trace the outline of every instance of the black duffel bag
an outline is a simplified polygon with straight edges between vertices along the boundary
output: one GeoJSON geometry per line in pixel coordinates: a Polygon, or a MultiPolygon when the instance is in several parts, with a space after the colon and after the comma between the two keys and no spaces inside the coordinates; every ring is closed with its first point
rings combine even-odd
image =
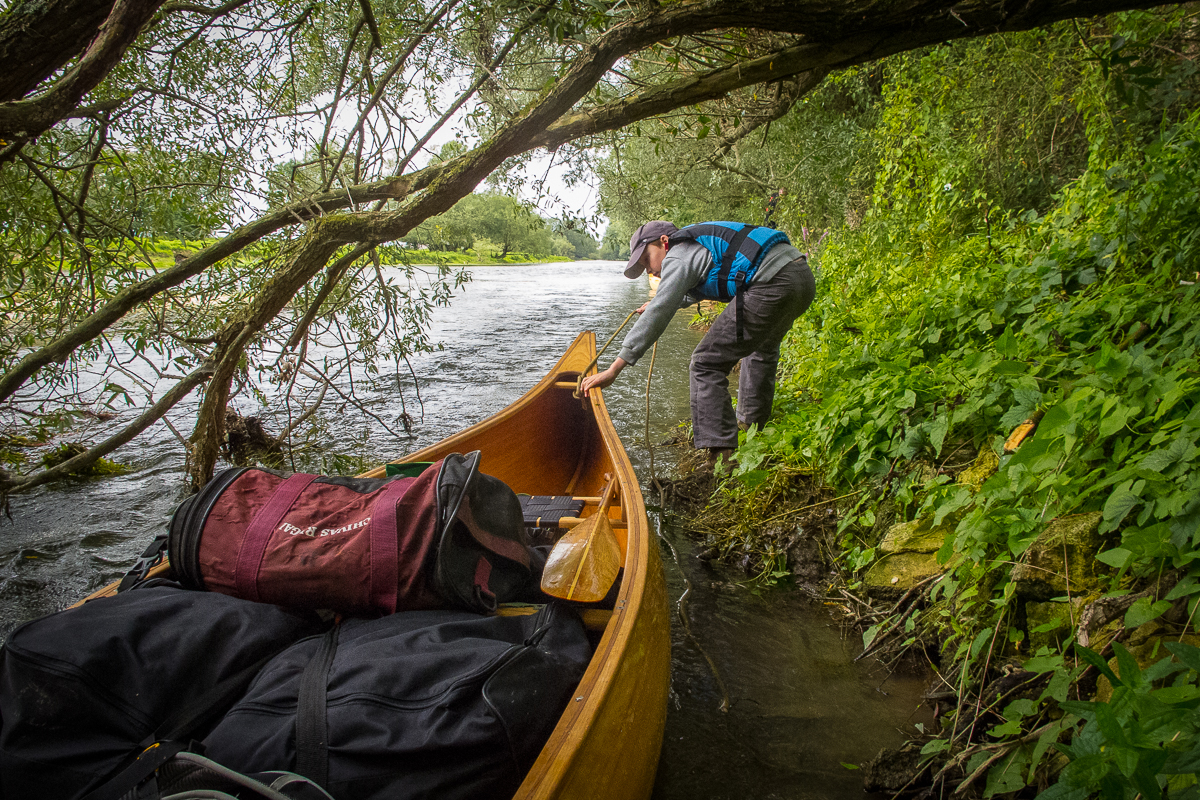
{"type": "Polygon", "coordinates": [[[372,620],[347,620],[328,634],[298,643],[268,663],[247,693],[204,740],[205,754],[231,769],[249,773],[286,769],[311,778],[341,800],[428,798],[511,798],[548,738],[587,666],[592,651],[578,614],[568,606],[551,603],[533,616],[487,617],[456,611],[413,611],[372,620]]]}
{"type": "Polygon", "coordinates": [[[0,798],[73,798],[107,778],[156,740],[200,737],[244,691],[264,664],[292,643],[328,628],[315,615],[295,613],[275,606],[164,585],[146,586],[24,623],[11,633],[0,655],[0,798]]]}

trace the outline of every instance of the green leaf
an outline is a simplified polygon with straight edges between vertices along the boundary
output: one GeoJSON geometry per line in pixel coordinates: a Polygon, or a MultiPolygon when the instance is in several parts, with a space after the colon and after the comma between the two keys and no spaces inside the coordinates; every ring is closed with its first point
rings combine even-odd
{"type": "Polygon", "coordinates": [[[1110,750],[1115,750],[1129,747],[1129,741],[1124,728],[1119,721],[1113,708],[1109,703],[1097,702],[1093,707],[1098,728],[1108,741],[1119,746],[1110,750]]]}
{"type": "Polygon", "coordinates": [[[942,414],[935,419],[931,425],[929,434],[930,442],[934,449],[935,455],[940,455],[945,438],[949,428],[949,416],[946,414],[942,414]]]}
{"type": "Polygon", "coordinates": [[[1165,647],[1183,663],[1190,669],[1200,672],[1200,648],[1192,645],[1181,642],[1166,642],[1165,647]]]}
{"type": "Polygon", "coordinates": [[[1003,715],[1006,719],[1023,718],[1037,712],[1037,705],[1033,700],[1026,698],[1020,698],[1010,703],[1003,711],[1003,715]]]}
{"type": "Polygon", "coordinates": [[[989,731],[989,735],[998,738],[1017,735],[1022,731],[1022,725],[1020,719],[1008,721],[999,725],[995,726],[989,731]]]}
{"type": "Polygon", "coordinates": [[[923,745],[920,751],[922,755],[928,755],[940,753],[949,749],[952,743],[947,739],[934,739],[923,745]]]}
{"type": "Polygon", "coordinates": [[[1019,351],[1017,340],[1010,329],[1006,329],[1004,333],[995,339],[995,349],[1002,357],[1011,358],[1017,355],[1019,351]]]}
{"type": "Polygon", "coordinates": [[[1103,519],[1113,524],[1119,523],[1129,512],[1133,508],[1141,502],[1141,497],[1130,489],[1135,482],[1129,479],[1114,489],[1105,503],[1103,510],[1103,519]]]}
{"type": "Polygon", "coordinates": [[[993,633],[991,630],[984,630],[977,634],[971,645],[970,652],[970,657],[975,658],[992,637],[993,633]]]}
{"type": "Polygon", "coordinates": [[[1109,667],[1106,661],[1096,652],[1077,643],[1075,643],[1075,650],[1082,659],[1094,667],[1111,682],[1114,687],[1122,683],[1116,675],[1109,667]]]}
{"type": "Polygon", "coordinates": [[[1114,642],[1113,646],[1117,658],[1120,675],[1124,684],[1132,688],[1140,688],[1143,683],[1141,671],[1134,656],[1120,642],[1114,642]]]}
{"type": "Polygon", "coordinates": [[[771,472],[767,470],[760,470],[756,469],[741,473],[736,474],[737,480],[750,489],[752,489],[762,484],[771,476],[771,472]]]}
{"type": "Polygon", "coordinates": [[[1039,737],[1032,750],[1030,757],[1030,769],[1026,778],[1026,782],[1032,782],[1035,776],[1037,768],[1040,764],[1043,756],[1047,751],[1057,740],[1064,729],[1070,725],[1068,718],[1063,718],[1053,723],[1049,724],[1039,737]]]}
{"type": "Polygon", "coordinates": [[[988,772],[984,795],[986,799],[998,794],[1013,792],[1025,787],[1024,773],[1029,763],[1029,752],[1024,748],[1019,748],[991,768],[988,772]]]}
{"type": "Polygon", "coordinates": [[[1152,695],[1155,701],[1168,705],[1192,704],[1195,700],[1200,699],[1200,687],[1189,685],[1184,686],[1170,686],[1155,690],[1152,695]]]}
{"type": "Polygon", "coordinates": [[[1053,437],[1061,430],[1068,427],[1073,421],[1073,415],[1064,404],[1060,403],[1047,410],[1043,418],[1038,424],[1038,433],[1043,436],[1053,437]]]}
{"type": "Polygon", "coordinates": [[[1123,548],[1115,548],[1099,553],[1095,556],[1096,560],[1115,568],[1119,569],[1123,569],[1128,566],[1133,556],[1132,552],[1123,548]]]}
{"type": "Polygon", "coordinates": [[[1006,361],[997,362],[993,367],[993,372],[998,375],[1009,375],[1022,374],[1026,372],[1028,368],[1025,363],[1018,361],[1006,361]]]}
{"type": "Polygon", "coordinates": [[[1047,469],[1051,469],[1057,465],[1060,455],[1058,451],[1052,448],[1055,444],[1054,439],[1035,436],[1023,443],[1008,463],[1009,469],[1021,465],[1027,466],[1032,472],[1040,472],[1047,469]]]}
{"type": "Polygon", "coordinates": [[[1158,784],[1156,776],[1157,770],[1143,767],[1139,764],[1139,768],[1134,771],[1133,777],[1133,782],[1143,798],[1153,798],[1162,797],[1162,789],[1158,784]]]}
{"type": "Polygon", "coordinates": [[[1057,670],[1062,668],[1064,664],[1063,656],[1056,653],[1054,654],[1036,656],[1025,661],[1023,665],[1023,669],[1036,673],[1042,673],[1057,670]]]}
{"type": "Polygon", "coordinates": [[[1086,800],[1091,794],[1090,788],[1085,786],[1077,786],[1060,779],[1058,783],[1051,786],[1045,791],[1038,794],[1036,800],[1086,800]]]}
{"type": "MultiPolygon", "coordinates": [[[[1164,600],[1154,602],[1148,597],[1143,597],[1138,600],[1127,610],[1124,621],[1127,628],[1135,628],[1159,617],[1171,607],[1172,602],[1164,600]]],[[[1121,647],[1118,643],[1115,647],[1121,647]]]]}
{"type": "MultiPolygon", "coordinates": [[[[1181,752],[1172,753],[1162,767],[1162,772],[1169,774],[1193,775],[1200,772],[1200,738],[1193,738],[1191,748],[1181,752]]],[[[1175,794],[1170,796],[1174,798],[1175,794]]]]}
{"type": "Polygon", "coordinates": [[[1119,431],[1126,426],[1129,420],[1139,413],[1139,408],[1118,403],[1115,408],[1104,416],[1101,421],[1099,432],[1102,437],[1107,437],[1119,431]]]}
{"type": "Polygon", "coordinates": [[[865,652],[868,649],[882,628],[883,623],[879,623],[868,628],[863,634],[863,648],[865,652]]]}

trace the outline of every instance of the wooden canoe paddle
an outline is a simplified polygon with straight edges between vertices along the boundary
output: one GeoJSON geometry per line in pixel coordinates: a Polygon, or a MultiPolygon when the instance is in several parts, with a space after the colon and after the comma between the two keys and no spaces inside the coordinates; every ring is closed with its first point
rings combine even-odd
{"type": "Polygon", "coordinates": [[[602,494],[598,510],[560,538],[551,551],[545,567],[541,583],[542,591],[554,597],[581,602],[596,602],[606,597],[620,570],[620,549],[607,514],[607,510],[615,492],[617,481],[611,477],[602,494]]]}

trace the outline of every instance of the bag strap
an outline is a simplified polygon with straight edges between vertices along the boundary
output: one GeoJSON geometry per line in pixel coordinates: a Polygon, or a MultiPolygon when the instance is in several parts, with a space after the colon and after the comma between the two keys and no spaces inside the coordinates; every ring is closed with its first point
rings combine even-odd
{"type": "MultiPolygon", "coordinates": [[[[721,261],[718,265],[718,278],[717,285],[718,291],[724,294],[727,282],[734,265],[739,250],[742,244],[756,226],[746,224],[737,231],[725,250],[721,261]]],[[[744,276],[738,280],[733,299],[735,303],[736,336],[739,343],[744,339],[743,322],[743,293],[746,285],[744,276]]]]}
{"type": "Polygon", "coordinates": [[[152,568],[163,561],[168,542],[168,533],[160,533],[151,543],[121,580],[117,589],[118,593],[126,591],[143,582],[152,568]]]}
{"type": "Polygon", "coordinates": [[[142,750],[133,761],[82,796],[81,800],[119,800],[157,770],[162,764],[187,747],[186,743],[197,730],[215,715],[223,712],[226,708],[243,695],[251,682],[276,653],[271,653],[215,684],[164,720],[141,744],[142,750]]]}
{"type": "Polygon", "coordinates": [[[398,546],[397,504],[415,482],[414,478],[397,478],[385,485],[373,506],[370,528],[370,597],[371,605],[388,613],[394,613],[396,609],[398,588],[398,546]]]}
{"type": "Polygon", "coordinates": [[[297,473],[288,477],[276,489],[269,500],[257,513],[244,534],[234,572],[234,583],[239,597],[255,601],[260,601],[257,583],[258,575],[268,542],[272,533],[304,490],[318,476],[309,474],[297,473]]]}
{"type": "Polygon", "coordinates": [[[131,784],[124,782],[126,794],[118,796],[107,791],[103,797],[127,800],[134,796],[148,800],[214,800],[218,798],[249,800],[334,800],[323,788],[307,778],[292,773],[276,771],[247,775],[236,772],[195,752],[185,749],[178,742],[161,742],[143,752],[136,766],[141,777],[131,784]],[[152,775],[156,776],[156,786],[141,786],[152,775]]]}
{"type": "Polygon", "coordinates": [[[299,680],[295,729],[295,743],[296,751],[295,772],[323,787],[328,784],[328,744],[327,699],[328,677],[336,652],[340,627],[336,624],[321,640],[319,647],[306,666],[299,680]]]}
{"type": "Polygon", "coordinates": [[[745,285],[741,283],[738,287],[735,299],[736,340],[740,343],[744,340],[743,313],[744,301],[745,285]]]}
{"type": "Polygon", "coordinates": [[[186,743],[166,741],[154,743],[142,750],[134,761],[100,786],[84,796],[81,800],[119,800],[131,792],[144,780],[177,754],[186,748],[186,743]]]}

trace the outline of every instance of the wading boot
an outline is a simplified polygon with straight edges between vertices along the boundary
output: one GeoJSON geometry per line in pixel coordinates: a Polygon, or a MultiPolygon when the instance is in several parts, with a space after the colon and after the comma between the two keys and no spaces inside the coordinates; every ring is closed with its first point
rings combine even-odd
{"type": "Polygon", "coordinates": [[[734,448],[708,448],[708,465],[713,469],[713,474],[717,477],[725,477],[729,476],[736,465],[736,461],[733,457],[734,448]]]}

